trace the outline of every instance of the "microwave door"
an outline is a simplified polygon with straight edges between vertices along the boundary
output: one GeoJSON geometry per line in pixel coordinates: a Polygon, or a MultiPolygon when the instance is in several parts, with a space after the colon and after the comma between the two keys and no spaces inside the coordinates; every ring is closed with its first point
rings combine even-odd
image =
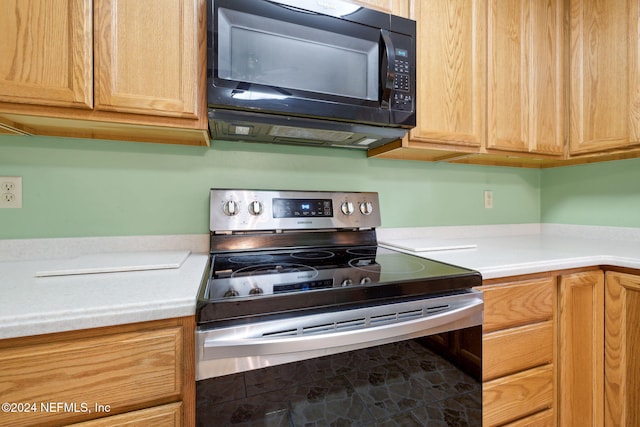
{"type": "Polygon", "coordinates": [[[303,12],[261,0],[214,0],[213,19],[213,44],[209,58],[210,76],[208,99],[210,107],[226,107],[276,113],[284,113],[312,117],[330,117],[334,119],[389,126],[389,110],[393,89],[395,72],[393,67],[395,53],[390,34],[378,28],[322,14],[303,12]]]}

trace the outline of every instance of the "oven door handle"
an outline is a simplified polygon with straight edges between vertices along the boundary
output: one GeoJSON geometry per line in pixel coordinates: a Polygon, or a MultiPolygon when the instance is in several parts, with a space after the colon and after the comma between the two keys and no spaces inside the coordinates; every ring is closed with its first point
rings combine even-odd
{"type": "Polygon", "coordinates": [[[212,338],[204,339],[204,354],[207,360],[235,357],[251,357],[312,351],[326,350],[328,354],[336,352],[330,350],[340,347],[346,351],[353,349],[382,344],[464,328],[481,325],[483,318],[483,300],[479,298],[474,298],[469,302],[448,310],[444,310],[411,320],[393,322],[376,326],[366,325],[345,330],[337,330],[327,333],[299,334],[293,336],[277,337],[241,337],[235,336],[212,338]]]}

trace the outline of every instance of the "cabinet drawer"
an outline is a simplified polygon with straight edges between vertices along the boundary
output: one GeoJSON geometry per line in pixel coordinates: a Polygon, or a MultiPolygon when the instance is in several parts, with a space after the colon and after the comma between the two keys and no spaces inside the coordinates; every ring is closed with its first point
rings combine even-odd
{"type": "Polygon", "coordinates": [[[483,381],[489,380],[553,362],[553,324],[550,320],[545,322],[483,334],[483,381]]]}
{"type": "Polygon", "coordinates": [[[553,313],[555,280],[550,278],[490,286],[480,288],[484,293],[484,318],[483,331],[487,332],[553,319],[553,313]]]}
{"type": "Polygon", "coordinates": [[[76,424],[69,427],[124,427],[128,426],[143,427],[173,427],[181,425],[182,413],[182,402],[175,403],[113,416],[108,417],[76,424]]]}
{"type": "Polygon", "coordinates": [[[47,424],[80,421],[99,416],[95,405],[108,405],[108,412],[114,414],[140,408],[148,401],[155,405],[179,400],[182,389],[183,362],[182,349],[182,327],[169,327],[161,329],[122,333],[97,337],[20,346],[0,349],[0,370],[2,378],[0,382],[0,394],[6,402],[34,403],[37,411],[17,413],[0,413],[0,426],[39,425],[46,419],[47,424]],[[54,406],[53,411],[47,411],[47,403],[61,403],[66,406],[54,406]]]}
{"type": "Polygon", "coordinates": [[[502,425],[536,413],[552,407],[553,397],[553,365],[546,365],[506,377],[501,378],[483,384],[483,427],[502,425]]]}
{"type": "Polygon", "coordinates": [[[519,420],[509,424],[508,424],[503,427],[551,427],[555,426],[555,418],[553,410],[546,410],[536,414],[519,420]]]}

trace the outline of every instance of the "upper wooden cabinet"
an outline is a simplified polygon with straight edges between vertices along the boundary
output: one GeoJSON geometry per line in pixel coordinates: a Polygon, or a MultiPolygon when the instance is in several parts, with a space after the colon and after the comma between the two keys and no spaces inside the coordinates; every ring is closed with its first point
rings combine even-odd
{"type": "Polygon", "coordinates": [[[0,123],[22,133],[49,135],[206,145],[209,141],[206,102],[206,0],[59,0],[51,1],[27,0],[13,0],[0,3],[0,35],[4,39],[0,51],[0,123]]]}
{"type": "Polygon", "coordinates": [[[411,3],[412,16],[418,23],[417,106],[417,125],[402,143],[383,147],[371,154],[381,157],[432,160],[454,160],[474,154],[499,155],[514,153],[529,156],[537,154],[559,157],[563,152],[564,135],[563,58],[563,2],[559,0],[505,2],[496,0],[419,0],[411,3]]]}
{"type": "Polygon", "coordinates": [[[93,105],[93,71],[92,0],[57,0],[43,1],[21,0],[4,0],[0,6],[0,97],[0,101],[90,109],[93,105]]]}
{"type": "Polygon", "coordinates": [[[197,77],[199,66],[203,66],[198,57],[198,11],[194,1],[172,0],[96,0],[94,14],[96,40],[95,47],[95,109],[102,110],[168,116],[196,118],[199,111],[197,77]]]}
{"type": "Polygon", "coordinates": [[[627,147],[640,142],[640,106],[639,31],[639,6],[637,1],[617,0],[571,0],[570,5],[570,71],[569,88],[570,98],[569,113],[570,117],[569,138],[571,155],[627,147]]]}
{"type": "Polygon", "coordinates": [[[480,147],[485,131],[484,113],[485,89],[486,34],[485,29],[486,4],[484,0],[419,0],[412,3],[413,17],[417,22],[418,28],[417,49],[417,126],[410,131],[409,142],[433,142],[472,147],[480,147]]]}
{"type": "Polygon", "coordinates": [[[516,1],[490,0],[488,16],[488,49],[487,148],[512,151],[559,155],[563,153],[564,136],[563,55],[563,3],[557,0],[536,0],[516,1]]]}

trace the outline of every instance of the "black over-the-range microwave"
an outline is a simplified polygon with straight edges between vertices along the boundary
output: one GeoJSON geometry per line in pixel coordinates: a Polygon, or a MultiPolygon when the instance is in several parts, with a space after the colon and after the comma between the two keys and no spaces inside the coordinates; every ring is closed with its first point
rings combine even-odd
{"type": "Polygon", "coordinates": [[[370,149],[402,138],[416,123],[416,28],[415,21],[369,9],[343,0],[208,0],[208,100],[210,131],[214,139],[346,147],[370,149]]]}

